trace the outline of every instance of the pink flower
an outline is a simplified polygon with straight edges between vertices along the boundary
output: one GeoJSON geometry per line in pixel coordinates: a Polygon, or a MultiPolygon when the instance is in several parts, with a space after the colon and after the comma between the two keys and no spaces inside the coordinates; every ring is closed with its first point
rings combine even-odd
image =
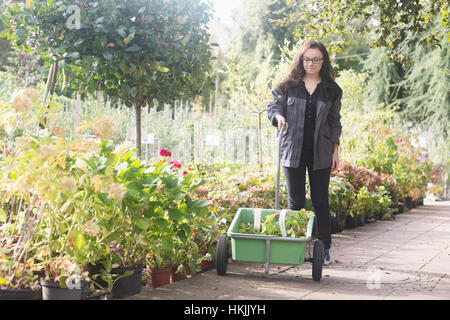
{"type": "Polygon", "coordinates": [[[189,173],[187,171],[183,171],[183,175],[185,175],[189,173]]]}
{"type": "Polygon", "coordinates": [[[171,161],[170,164],[173,164],[174,167],[181,168],[181,165],[178,161],[174,160],[175,161],[171,161]]]}
{"type": "Polygon", "coordinates": [[[165,149],[161,149],[160,151],[160,155],[162,156],[166,156],[170,157],[171,156],[171,152],[165,149]]]}
{"type": "Polygon", "coordinates": [[[8,156],[9,152],[10,153],[9,149],[5,147],[3,151],[3,154],[6,156],[8,156]]]}

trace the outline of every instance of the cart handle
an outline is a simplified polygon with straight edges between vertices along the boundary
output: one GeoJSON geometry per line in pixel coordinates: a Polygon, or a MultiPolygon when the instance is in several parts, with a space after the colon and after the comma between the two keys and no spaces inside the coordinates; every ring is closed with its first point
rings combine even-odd
{"type": "Polygon", "coordinates": [[[281,138],[285,128],[285,126],[282,126],[280,130],[280,131],[277,132],[278,137],[277,138],[277,165],[276,184],[275,203],[275,210],[278,210],[279,198],[279,194],[280,174],[280,168],[281,148],[281,138]]]}

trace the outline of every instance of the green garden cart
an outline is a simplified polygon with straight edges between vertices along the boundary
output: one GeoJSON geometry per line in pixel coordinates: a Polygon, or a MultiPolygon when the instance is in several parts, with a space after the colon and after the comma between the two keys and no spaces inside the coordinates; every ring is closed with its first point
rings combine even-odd
{"type": "Polygon", "coordinates": [[[263,219],[268,215],[278,212],[278,199],[280,179],[280,143],[283,130],[281,130],[278,135],[277,169],[275,203],[275,209],[245,208],[239,208],[226,234],[221,234],[217,242],[216,259],[216,268],[218,276],[226,274],[229,259],[231,258],[235,261],[265,263],[265,274],[269,272],[269,263],[276,264],[301,265],[306,261],[312,262],[312,277],[314,281],[320,281],[322,274],[323,254],[324,248],[322,240],[315,240],[313,246],[313,254],[312,257],[309,250],[309,257],[305,258],[306,247],[310,248],[313,241],[312,236],[312,231],[315,217],[310,217],[307,226],[307,231],[304,237],[294,238],[280,236],[238,233],[239,227],[241,223],[248,223],[253,222],[257,219],[263,219]]]}

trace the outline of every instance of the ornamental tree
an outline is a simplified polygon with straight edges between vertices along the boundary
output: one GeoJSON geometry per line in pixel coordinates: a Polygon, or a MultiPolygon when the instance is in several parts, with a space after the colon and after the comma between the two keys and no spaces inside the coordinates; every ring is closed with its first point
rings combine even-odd
{"type": "Polygon", "coordinates": [[[28,0],[21,2],[7,0],[3,2],[1,19],[8,28],[3,33],[17,46],[36,47],[48,63],[57,65],[59,83],[69,84],[80,91],[87,91],[94,94],[99,90],[122,100],[128,107],[134,107],[136,118],[136,144],[140,156],[141,144],[141,107],[152,104],[154,99],[160,102],[169,102],[178,99],[186,99],[198,94],[208,81],[207,73],[210,69],[211,49],[210,37],[206,25],[211,17],[210,5],[201,0],[86,0],[81,2],[70,0],[28,0]]]}

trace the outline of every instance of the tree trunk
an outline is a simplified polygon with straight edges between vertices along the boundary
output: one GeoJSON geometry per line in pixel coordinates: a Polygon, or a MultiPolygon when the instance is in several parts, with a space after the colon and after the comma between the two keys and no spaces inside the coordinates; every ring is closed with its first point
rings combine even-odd
{"type": "Polygon", "coordinates": [[[134,105],[135,107],[136,127],[136,136],[135,140],[136,142],[137,154],[138,158],[141,158],[141,114],[141,110],[142,102],[141,102],[134,105]]]}

